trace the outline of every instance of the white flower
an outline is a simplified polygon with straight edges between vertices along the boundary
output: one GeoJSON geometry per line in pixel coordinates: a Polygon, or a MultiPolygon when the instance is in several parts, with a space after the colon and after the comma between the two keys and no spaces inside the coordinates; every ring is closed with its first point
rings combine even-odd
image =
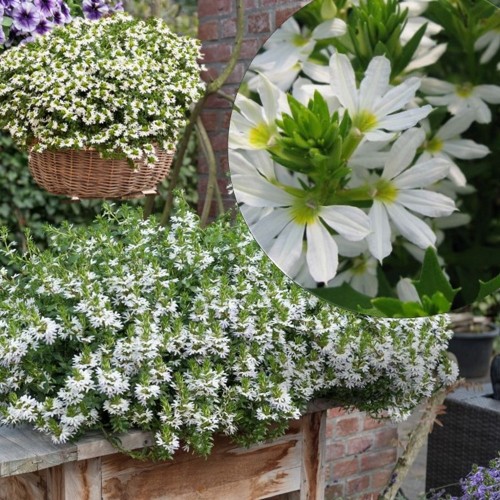
{"type": "Polygon", "coordinates": [[[463,139],[459,137],[461,133],[465,132],[470,126],[473,120],[469,114],[462,114],[457,116],[453,117],[440,127],[438,131],[431,135],[430,123],[426,120],[422,121],[422,126],[429,135],[423,144],[424,150],[420,158],[421,161],[426,161],[432,158],[442,158],[450,161],[450,170],[448,176],[453,182],[460,186],[465,186],[467,181],[459,166],[454,163],[452,158],[456,158],[465,160],[481,158],[490,153],[489,148],[474,141],[469,139],[463,139]]]}
{"type": "Polygon", "coordinates": [[[409,210],[428,217],[439,217],[449,215],[455,210],[455,204],[451,199],[441,194],[423,189],[448,175],[449,167],[449,162],[440,158],[435,158],[415,165],[409,169],[418,148],[425,136],[423,129],[410,129],[402,135],[393,145],[381,176],[372,185],[373,204],[369,212],[372,232],[367,238],[369,248],[372,255],[381,261],[391,253],[392,247],[390,221],[397,228],[398,232],[411,242],[421,248],[426,248],[435,244],[436,236],[427,224],[418,217],[412,214],[409,210]]]}
{"type": "Polygon", "coordinates": [[[229,148],[255,149],[265,149],[272,144],[274,137],[277,132],[277,127],[274,121],[280,117],[283,112],[290,113],[290,111],[285,93],[280,90],[263,75],[258,75],[258,81],[257,88],[262,104],[262,106],[241,94],[236,97],[235,104],[237,108],[233,113],[231,119],[229,135],[229,148]]]}
{"type": "Polygon", "coordinates": [[[478,38],[474,44],[474,48],[476,51],[480,51],[486,48],[486,49],[481,56],[480,63],[484,64],[489,62],[496,54],[500,46],[500,30],[496,29],[488,31],[478,38]]]}
{"type": "MultiPolygon", "coordinates": [[[[365,238],[370,231],[367,216],[358,208],[347,206],[319,206],[302,187],[300,182],[307,183],[306,176],[293,176],[287,170],[268,159],[267,178],[256,169],[249,169],[246,174],[231,176],[236,197],[239,202],[258,208],[271,207],[273,211],[261,219],[250,228],[257,241],[273,261],[288,275],[302,255],[304,236],[307,242],[306,258],[310,273],[317,282],[327,282],[335,276],[338,264],[338,251],[336,242],[330,233],[332,229],[349,240],[355,241],[365,238]],[[274,175],[270,172],[274,166],[274,175]]],[[[230,165],[245,160],[239,153],[231,151],[230,165]]]]}
{"type": "Polygon", "coordinates": [[[490,123],[492,118],[490,109],[486,103],[493,104],[500,104],[500,86],[486,84],[475,86],[469,83],[465,83],[457,85],[444,81],[428,77],[422,79],[421,91],[426,95],[426,100],[430,103],[437,106],[446,106],[449,112],[454,115],[468,114],[479,123],[490,123]]]}
{"type": "MultiPolygon", "coordinates": [[[[315,80],[324,81],[328,76],[327,68],[309,60],[309,57],[313,51],[318,40],[341,36],[346,33],[347,28],[345,22],[336,18],[322,22],[311,32],[305,27],[301,29],[297,21],[292,16],[271,36],[264,46],[265,52],[256,56],[253,61],[250,69],[256,72],[262,72],[283,91],[289,89],[301,70],[315,80]]],[[[251,89],[255,87],[255,79],[251,78],[248,83],[251,89]]]]}
{"type": "Polygon", "coordinates": [[[394,88],[389,85],[391,69],[389,60],[383,56],[374,57],[370,62],[359,88],[357,90],[355,74],[350,61],[346,55],[335,53],[330,60],[331,85],[335,95],[347,110],[355,126],[370,140],[376,141],[392,138],[394,134],[389,134],[383,131],[395,132],[405,130],[412,127],[431,112],[432,108],[428,105],[422,107],[396,112],[404,108],[413,98],[420,85],[420,79],[415,77],[410,78],[394,88]]]}
{"type": "Polygon", "coordinates": [[[366,240],[351,242],[345,240],[341,237],[336,237],[335,239],[338,245],[340,255],[350,257],[350,259],[346,260],[342,263],[342,270],[336,275],[334,279],[327,284],[328,287],[336,287],[340,286],[344,283],[348,283],[353,289],[361,293],[370,297],[376,297],[378,290],[378,285],[377,270],[378,264],[368,251],[366,240]]]}

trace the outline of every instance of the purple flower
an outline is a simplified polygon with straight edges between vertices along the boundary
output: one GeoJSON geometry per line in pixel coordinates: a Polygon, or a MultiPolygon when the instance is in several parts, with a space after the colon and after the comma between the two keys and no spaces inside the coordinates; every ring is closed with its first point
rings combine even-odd
{"type": "Polygon", "coordinates": [[[34,0],[34,4],[41,12],[45,17],[51,17],[54,10],[56,10],[57,5],[56,0],[34,0]]]}
{"type": "MultiPolygon", "coordinates": [[[[1,25],[0,26],[0,46],[4,44],[5,42],[5,36],[4,31],[1,25]]],[[[1,16],[0,18],[0,23],[1,21],[1,16]]]]}
{"type": "Polygon", "coordinates": [[[83,0],[82,7],[84,14],[87,19],[93,20],[97,20],[101,18],[101,17],[109,12],[109,6],[105,4],[102,0],[83,0]]]}
{"type": "Polygon", "coordinates": [[[44,35],[48,33],[52,30],[54,26],[53,22],[52,22],[45,18],[42,18],[36,27],[34,31],[35,35],[44,35]]]}
{"type": "Polygon", "coordinates": [[[72,19],[69,7],[67,5],[63,0],[58,0],[58,4],[56,8],[53,12],[52,16],[54,24],[60,25],[69,23],[72,19]]]}
{"type": "Polygon", "coordinates": [[[123,11],[124,9],[123,3],[122,1],[118,1],[120,2],[116,3],[112,9],[113,12],[123,11]]]}
{"type": "Polygon", "coordinates": [[[18,29],[22,33],[28,33],[32,32],[36,28],[42,17],[40,12],[35,5],[27,2],[24,2],[19,5],[15,7],[12,12],[13,26],[18,29]]]}

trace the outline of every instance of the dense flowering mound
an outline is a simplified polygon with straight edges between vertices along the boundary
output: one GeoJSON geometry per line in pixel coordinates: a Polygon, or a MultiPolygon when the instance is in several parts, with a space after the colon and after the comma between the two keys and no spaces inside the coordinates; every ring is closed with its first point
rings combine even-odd
{"type": "Polygon", "coordinates": [[[160,228],[154,220],[142,220],[141,213],[131,207],[110,208],[88,228],[49,227],[51,246],[43,253],[32,246],[26,256],[18,257],[13,249],[6,249],[22,268],[20,275],[10,277],[5,270],[0,278],[0,424],[32,423],[35,427],[50,434],[60,443],[94,427],[116,432],[134,428],[154,430],[158,455],[169,456],[183,443],[200,453],[209,453],[214,433],[230,434],[246,443],[261,440],[285,427],[288,419],[298,417],[312,398],[326,395],[345,405],[354,405],[375,415],[383,411],[396,418],[402,417],[419,401],[456,377],[456,370],[444,353],[449,335],[444,317],[403,320],[375,319],[337,310],[301,289],[279,272],[258,248],[240,218],[234,226],[224,218],[202,230],[196,216],[180,200],[170,228],[160,228]]]}
{"type": "Polygon", "coordinates": [[[18,145],[23,146],[36,142],[35,150],[71,148],[75,149],[94,148],[108,157],[121,157],[129,159],[131,163],[146,160],[149,165],[157,161],[152,143],[158,143],[165,149],[172,149],[185,123],[189,107],[200,98],[204,88],[197,60],[200,56],[198,41],[172,33],[164,21],[154,18],[144,21],[135,19],[123,13],[118,14],[95,21],[80,18],[65,26],[56,28],[49,34],[23,46],[13,47],[0,56],[0,128],[8,130],[18,145]]]}

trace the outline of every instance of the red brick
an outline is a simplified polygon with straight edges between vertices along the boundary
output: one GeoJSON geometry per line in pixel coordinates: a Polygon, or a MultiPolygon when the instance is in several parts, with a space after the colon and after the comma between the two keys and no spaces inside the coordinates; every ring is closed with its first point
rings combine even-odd
{"type": "Polygon", "coordinates": [[[217,40],[219,37],[219,29],[218,31],[219,22],[215,21],[205,22],[199,25],[198,32],[198,37],[202,40],[217,40]]]}
{"type": "Polygon", "coordinates": [[[341,407],[337,407],[335,408],[329,409],[327,413],[328,418],[332,418],[340,416],[343,416],[347,414],[347,410],[341,407]]]}
{"type": "Polygon", "coordinates": [[[258,6],[257,5],[256,0],[245,0],[244,3],[245,10],[254,9],[258,6]]]}
{"type": "Polygon", "coordinates": [[[364,422],[363,429],[365,430],[369,430],[379,428],[388,425],[388,421],[382,420],[373,419],[368,416],[366,416],[364,422]]]}
{"type": "Polygon", "coordinates": [[[248,16],[248,33],[269,33],[271,29],[269,15],[266,11],[265,13],[260,13],[248,16]]]}
{"type": "Polygon", "coordinates": [[[220,112],[220,126],[224,129],[228,129],[230,124],[232,114],[230,110],[225,110],[220,112]]]}
{"type": "Polygon", "coordinates": [[[348,440],[347,447],[347,455],[356,455],[365,452],[370,449],[373,445],[373,437],[359,437],[353,438],[348,440]]]}
{"type": "Polygon", "coordinates": [[[233,0],[200,0],[198,4],[198,15],[200,19],[206,16],[216,15],[232,11],[233,0]]]}
{"type": "Polygon", "coordinates": [[[334,479],[338,480],[343,479],[348,476],[351,476],[357,473],[359,469],[359,466],[357,458],[350,458],[348,459],[342,460],[332,463],[332,474],[334,479]]]}
{"type": "Polygon", "coordinates": [[[215,79],[216,79],[219,73],[216,68],[212,67],[208,67],[205,71],[203,71],[201,75],[203,80],[206,82],[211,82],[215,79]]]}
{"type": "Polygon", "coordinates": [[[336,436],[344,436],[356,433],[360,430],[360,423],[358,417],[350,417],[348,418],[344,418],[337,421],[335,425],[334,434],[336,436]]]}
{"type": "Polygon", "coordinates": [[[346,447],[344,443],[340,442],[341,443],[333,443],[327,444],[326,455],[327,462],[328,461],[330,461],[338,459],[343,458],[346,456],[346,447]]]}
{"type": "Polygon", "coordinates": [[[397,458],[397,449],[389,449],[389,450],[373,452],[374,453],[365,454],[360,457],[362,470],[371,470],[381,468],[385,466],[396,462],[397,458]]]}
{"type": "Polygon", "coordinates": [[[325,490],[325,500],[337,500],[344,497],[344,485],[342,484],[335,484],[337,485],[332,485],[327,487],[325,490]]]}
{"type": "Polygon", "coordinates": [[[217,129],[218,115],[220,114],[216,111],[204,111],[202,114],[201,118],[206,130],[208,131],[212,131],[217,129]]]}
{"type": "Polygon", "coordinates": [[[379,496],[378,493],[367,493],[369,494],[365,494],[359,497],[358,496],[358,500],[378,500],[379,496]]]}
{"type": "Polygon", "coordinates": [[[232,49],[231,45],[221,44],[216,44],[218,45],[205,46],[201,48],[202,56],[202,63],[219,62],[227,62],[230,57],[232,49]]]}
{"type": "Polygon", "coordinates": [[[371,476],[371,487],[381,492],[388,484],[391,478],[392,474],[392,469],[385,469],[387,470],[374,471],[371,476]]]}
{"type": "Polygon", "coordinates": [[[275,12],[275,27],[278,28],[290,17],[297,12],[297,11],[299,7],[295,7],[293,8],[281,9],[275,12]]]}
{"type": "Polygon", "coordinates": [[[370,485],[370,478],[369,474],[364,476],[348,480],[347,485],[346,492],[349,499],[354,494],[362,493],[368,489],[370,485]]]}
{"type": "Polygon", "coordinates": [[[221,38],[234,38],[236,34],[237,29],[236,28],[236,20],[237,19],[234,18],[230,19],[225,19],[221,24],[221,38]]]}
{"type": "MultiPolygon", "coordinates": [[[[213,94],[206,98],[204,109],[220,109],[229,108],[231,107],[231,103],[226,99],[222,97],[215,94],[213,94]]],[[[223,91],[227,93],[231,95],[230,93],[225,90],[223,91]]]]}
{"type": "Polygon", "coordinates": [[[383,429],[378,430],[375,434],[375,446],[378,448],[382,448],[392,446],[397,446],[398,432],[396,426],[391,428],[383,429]]]}
{"type": "Polygon", "coordinates": [[[241,59],[251,59],[255,56],[262,45],[259,40],[252,39],[250,40],[244,40],[242,44],[240,56],[241,59]]]}
{"type": "Polygon", "coordinates": [[[214,151],[226,151],[228,146],[228,136],[227,131],[223,131],[211,137],[211,140],[214,151]]]}
{"type": "Polygon", "coordinates": [[[228,82],[226,83],[235,83],[240,84],[245,74],[246,67],[245,65],[241,63],[237,63],[235,67],[235,68],[226,81],[228,82]]]}

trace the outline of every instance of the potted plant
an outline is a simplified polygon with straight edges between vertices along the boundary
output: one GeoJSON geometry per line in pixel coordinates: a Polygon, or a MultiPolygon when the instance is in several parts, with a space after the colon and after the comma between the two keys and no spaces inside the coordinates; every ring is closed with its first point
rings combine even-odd
{"type": "Polygon", "coordinates": [[[449,349],[457,358],[460,375],[467,378],[479,378],[487,375],[490,365],[490,361],[494,351],[494,342],[500,333],[500,329],[496,323],[498,304],[498,292],[485,297],[471,306],[466,311],[450,314],[451,324],[454,333],[449,345],[449,349]]]}
{"type": "Polygon", "coordinates": [[[26,44],[12,48],[0,56],[0,128],[8,131],[18,145],[28,149],[30,154],[30,168],[37,183],[50,192],[80,198],[112,198],[134,196],[152,189],[167,175],[178,136],[185,123],[190,105],[201,97],[203,84],[199,76],[199,44],[196,40],[175,35],[161,19],[136,20],[122,12],[94,21],[80,18],[26,44]]]}

